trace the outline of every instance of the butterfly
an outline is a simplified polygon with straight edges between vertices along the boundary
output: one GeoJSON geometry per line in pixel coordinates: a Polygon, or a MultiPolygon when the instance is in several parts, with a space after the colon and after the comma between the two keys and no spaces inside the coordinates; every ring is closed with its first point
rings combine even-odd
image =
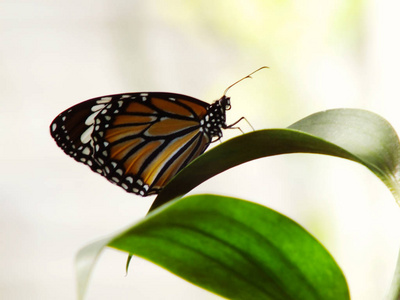
{"type": "Polygon", "coordinates": [[[231,108],[230,98],[225,95],[231,87],[264,67],[262,67],[236,82],[227,88],[222,97],[211,104],[192,97],[180,94],[163,92],[150,92],[128,93],[109,95],[90,99],[71,107],[58,115],[50,125],[50,134],[62,150],[77,161],[86,164],[95,172],[105,177],[111,182],[116,184],[128,192],[143,196],[158,194],[167,183],[173,177],[184,167],[204,152],[211,143],[222,138],[222,129],[233,128],[242,118],[230,125],[226,125],[226,111],[231,108]]]}

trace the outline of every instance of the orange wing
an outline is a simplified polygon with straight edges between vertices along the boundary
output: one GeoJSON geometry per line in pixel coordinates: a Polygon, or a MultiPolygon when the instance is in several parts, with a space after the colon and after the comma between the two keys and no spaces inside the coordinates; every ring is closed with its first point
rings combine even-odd
{"type": "Polygon", "coordinates": [[[93,135],[96,162],[103,167],[104,173],[103,175],[126,190],[143,196],[158,193],[177,172],[205,151],[210,142],[210,137],[201,131],[200,121],[207,112],[208,103],[183,95],[164,93],[140,93],[119,101],[115,101],[104,108],[102,112],[98,114],[96,121],[98,125],[93,135]]]}
{"type": "Polygon", "coordinates": [[[175,175],[190,162],[204,152],[211,141],[213,135],[200,122],[209,112],[210,104],[185,95],[166,93],[154,93],[134,93],[111,95],[91,99],[76,105],[68,109],[55,118],[50,127],[50,133],[64,152],[79,162],[86,164],[94,171],[120,186],[127,191],[144,196],[158,193],[168,182],[175,175]]]}

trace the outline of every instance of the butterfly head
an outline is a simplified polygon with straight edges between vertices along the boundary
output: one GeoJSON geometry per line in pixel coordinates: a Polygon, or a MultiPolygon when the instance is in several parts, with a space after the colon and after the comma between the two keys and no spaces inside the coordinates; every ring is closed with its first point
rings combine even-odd
{"type": "Polygon", "coordinates": [[[226,112],[226,110],[230,110],[231,108],[231,106],[230,97],[228,97],[225,95],[224,94],[221,98],[216,101],[217,103],[218,101],[220,105],[226,112]]]}

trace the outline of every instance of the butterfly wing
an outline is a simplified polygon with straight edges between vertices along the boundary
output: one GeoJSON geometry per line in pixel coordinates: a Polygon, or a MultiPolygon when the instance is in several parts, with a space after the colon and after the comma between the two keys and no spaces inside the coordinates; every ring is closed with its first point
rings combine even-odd
{"type": "Polygon", "coordinates": [[[51,134],[58,144],[65,152],[76,160],[86,164],[94,171],[104,176],[127,191],[144,196],[158,193],[174,175],[191,161],[205,151],[211,140],[210,136],[203,131],[199,121],[206,115],[209,104],[188,96],[170,93],[131,93],[112,95],[91,99],[74,106],[60,114],[52,123],[50,127],[51,134]]]}
{"type": "Polygon", "coordinates": [[[91,135],[93,132],[95,119],[98,114],[112,99],[112,97],[103,97],[101,98],[91,99],[76,105],[59,114],[53,121],[50,126],[50,132],[59,147],[68,155],[72,157],[79,162],[87,164],[94,171],[100,173],[102,172],[101,167],[94,159],[93,142],[91,135]]]}

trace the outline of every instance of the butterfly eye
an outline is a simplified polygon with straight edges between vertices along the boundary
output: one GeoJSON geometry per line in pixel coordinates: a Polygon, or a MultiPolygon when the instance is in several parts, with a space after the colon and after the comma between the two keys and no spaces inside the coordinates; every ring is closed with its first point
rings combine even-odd
{"type": "Polygon", "coordinates": [[[231,108],[230,98],[226,98],[225,109],[226,110],[230,110],[231,108]]]}

